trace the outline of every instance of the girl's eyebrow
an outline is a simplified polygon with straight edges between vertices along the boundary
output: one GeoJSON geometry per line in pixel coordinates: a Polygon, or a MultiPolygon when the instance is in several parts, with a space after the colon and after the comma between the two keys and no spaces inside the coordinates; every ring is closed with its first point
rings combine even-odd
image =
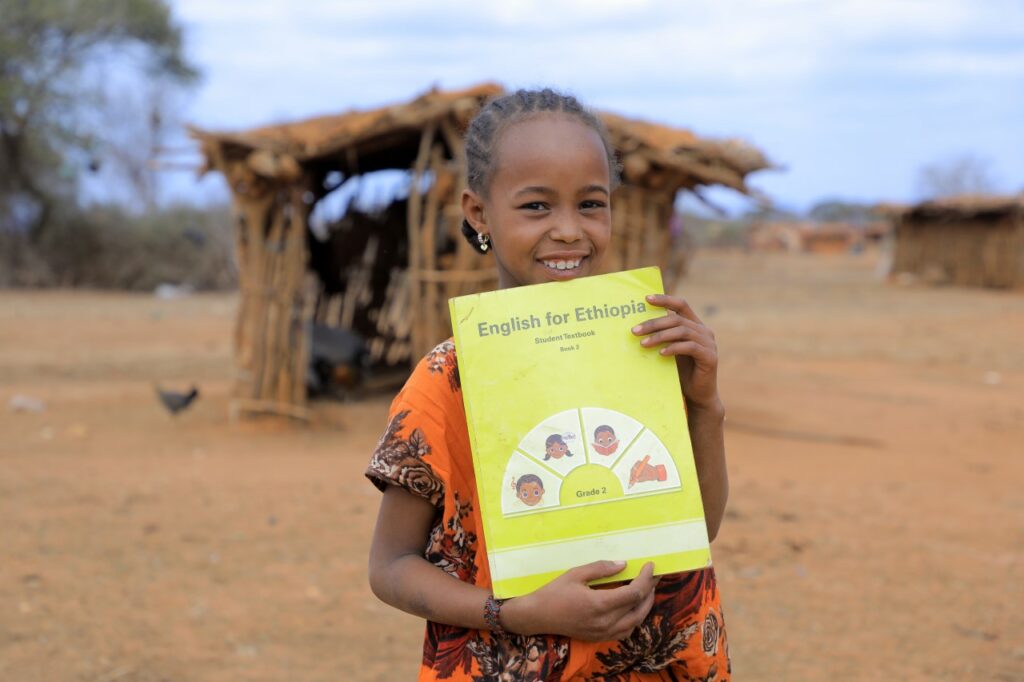
{"type": "Polygon", "coordinates": [[[515,192],[513,196],[517,197],[524,194],[534,193],[549,194],[553,194],[554,190],[551,188],[543,186],[527,186],[515,192]]]}
{"type": "MultiPolygon", "coordinates": [[[[551,188],[543,186],[527,186],[515,192],[513,196],[517,197],[524,194],[534,193],[549,194],[554,194],[556,191],[551,188]]],[[[580,190],[579,194],[583,195],[598,191],[608,197],[610,193],[605,186],[596,184],[586,186],[580,190]]]]}

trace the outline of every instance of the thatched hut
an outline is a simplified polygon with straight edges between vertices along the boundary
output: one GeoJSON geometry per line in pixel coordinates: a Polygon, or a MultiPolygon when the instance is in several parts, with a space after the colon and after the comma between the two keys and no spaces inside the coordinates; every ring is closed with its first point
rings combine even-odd
{"type": "Polygon", "coordinates": [[[802,248],[804,252],[816,254],[844,254],[852,251],[863,244],[863,230],[858,226],[841,222],[819,222],[805,227],[801,230],[802,248]]]}
{"type": "MultiPolygon", "coordinates": [[[[310,355],[316,336],[354,339],[352,346],[359,348],[360,366],[378,372],[394,367],[406,372],[411,362],[449,334],[447,298],[494,287],[497,279],[492,256],[481,257],[461,238],[460,194],[465,182],[462,132],[485,101],[502,91],[498,85],[485,84],[460,91],[430,91],[407,103],[231,133],[194,130],[209,168],[223,173],[231,189],[235,216],[241,299],[234,337],[238,377],[233,409],[237,412],[267,412],[304,417],[310,355]],[[407,195],[373,216],[351,212],[330,225],[325,242],[311,236],[309,218],[315,206],[347,180],[387,169],[401,169],[407,173],[407,195]]],[[[607,265],[612,270],[655,264],[665,267],[668,287],[682,274],[678,260],[673,262],[669,222],[678,190],[720,184],[747,194],[746,175],[770,166],[759,151],[741,142],[701,140],[690,132],[605,114],[604,118],[624,166],[624,183],[613,199],[613,239],[607,265]]]]}
{"type": "Polygon", "coordinates": [[[767,221],[753,224],[747,235],[747,248],[753,251],[827,254],[860,253],[865,247],[879,245],[891,229],[889,223],[882,221],[874,221],[864,224],[860,224],[837,221],[816,222],[812,221],[767,221]]]}
{"type": "Polygon", "coordinates": [[[1010,197],[982,196],[962,196],[928,201],[893,212],[895,237],[892,274],[908,273],[934,283],[1005,288],[1024,286],[1024,194],[1010,197]]]}

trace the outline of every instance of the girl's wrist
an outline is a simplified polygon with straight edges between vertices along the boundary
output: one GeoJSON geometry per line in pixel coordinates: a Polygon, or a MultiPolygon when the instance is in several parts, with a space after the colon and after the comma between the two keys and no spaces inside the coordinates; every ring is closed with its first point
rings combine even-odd
{"type": "Polygon", "coordinates": [[[528,596],[507,599],[502,605],[500,616],[502,628],[507,632],[519,635],[533,635],[538,633],[535,627],[533,610],[528,596]]]}
{"type": "Polygon", "coordinates": [[[725,405],[717,394],[714,398],[706,403],[699,403],[689,400],[686,401],[687,415],[690,420],[699,419],[714,420],[720,422],[724,422],[725,418],[725,405]]]}

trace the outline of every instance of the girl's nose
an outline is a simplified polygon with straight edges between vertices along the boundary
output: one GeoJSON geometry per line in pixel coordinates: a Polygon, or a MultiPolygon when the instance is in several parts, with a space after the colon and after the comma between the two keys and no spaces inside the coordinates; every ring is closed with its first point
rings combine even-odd
{"type": "Polygon", "coordinates": [[[553,240],[568,243],[572,243],[581,239],[583,235],[583,230],[581,225],[579,224],[577,216],[573,215],[554,215],[555,224],[550,231],[550,235],[553,240]]]}

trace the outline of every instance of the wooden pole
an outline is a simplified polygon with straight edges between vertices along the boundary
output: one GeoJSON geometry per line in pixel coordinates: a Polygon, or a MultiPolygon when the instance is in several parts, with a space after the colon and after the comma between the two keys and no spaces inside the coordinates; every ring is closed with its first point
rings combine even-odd
{"type": "Polygon", "coordinates": [[[407,228],[409,247],[410,313],[412,317],[411,339],[413,354],[426,353],[426,331],[424,327],[424,312],[422,308],[421,272],[423,268],[423,247],[421,243],[422,217],[421,185],[437,126],[437,121],[431,121],[424,129],[422,133],[412,175],[408,204],[407,228]]]}
{"type": "Polygon", "coordinates": [[[286,200],[279,196],[270,219],[271,226],[265,241],[264,256],[265,257],[262,299],[266,309],[266,322],[259,331],[262,338],[263,348],[262,361],[258,370],[260,380],[255,398],[263,400],[273,400],[280,373],[282,340],[281,335],[281,327],[287,319],[286,300],[282,298],[288,294],[282,288],[283,235],[291,217],[285,215],[290,209],[286,200]]]}
{"type": "Polygon", "coordinates": [[[426,335],[424,341],[426,346],[432,346],[441,341],[440,327],[443,314],[438,305],[438,295],[439,283],[424,280],[424,276],[437,271],[437,246],[436,242],[441,183],[438,174],[443,163],[441,145],[433,145],[429,167],[433,172],[433,183],[426,197],[422,231],[423,235],[423,267],[418,276],[426,292],[424,311],[426,335]]]}
{"type": "Polygon", "coordinates": [[[280,403],[304,406],[306,401],[306,375],[308,363],[309,340],[307,333],[310,327],[311,309],[306,284],[306,265],[307,255],[305,234],[307,229],[308,207],[304,199],[304,191],[296,190],[292,192],[291,230],[288,235],[285,253],[287,257],[285,263],[285,289],[288,295],[286,303],[289,309],[286,325],[282,338],[284,342],[282,349],[284,357],[292,360],[279,386],[278,399],[280,403]]]}
{"type": "Polygon", "coordinates": [[[248,319],[244,322],[248,336],[249,356],[245,365],[240,368],[243,374],[242,392],[238,393],[240,397],[259,398],[263,375],[263,360],[265,348],[265,340],[264,331],[267,319],[267,309],[266,300],[263,290],[265,286],[265,249],[264,236],[266,232],[266,222],[274,208],[273,196],[267,196],[261,201],[246,202],[246,211],[247,251],[249,258],[249,289],[244,294],[249,300],[247,307],[248,319]]]}
{"type": "Polygon", "coordinates": [[[632,188],[630,195],[629,210],[627,216],[628,222],[626,238],[627,242],[627,251],[625,269],[632,269],[639,266],[641,257],[641,249],[643,241],[644,213],[646,194],[642,188],[632,188]]]}

